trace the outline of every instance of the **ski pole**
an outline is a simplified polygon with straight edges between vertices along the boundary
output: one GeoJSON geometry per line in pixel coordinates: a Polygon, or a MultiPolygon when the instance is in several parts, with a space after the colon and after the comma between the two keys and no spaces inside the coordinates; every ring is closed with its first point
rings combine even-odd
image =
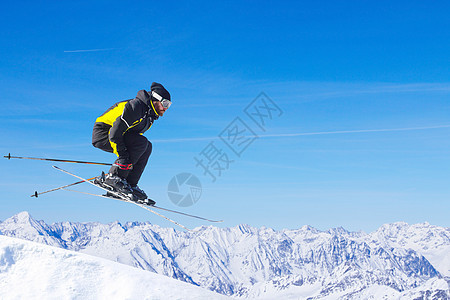
{"type": "MultiPolygon", "coordinates": [[[[51,192],[62,189],[79,184],[86,182],[83,180],[74,183],[59,187],[53,189],[38,193],[37,191],[32,195],[29,197],[36,197],[36,198],[40,195],[51,192]]],[[[97,177],[91,177],[93,178],[86,179],[89,181],[94,179],[97,177]]]]}
{"type": "Polygon", "coordinates": [[[11,156],[10,152],[8,155],[4,156],[4,158],[11,159],[11,158],[20,159],[39,160],[48,161],[63,162],[74,163],[87,164],[100,165],[111,166],[113,165],[109,163],[91,162],[86,161],[68,160],[61,159],[43,158],[27,157],[11,156]]]}

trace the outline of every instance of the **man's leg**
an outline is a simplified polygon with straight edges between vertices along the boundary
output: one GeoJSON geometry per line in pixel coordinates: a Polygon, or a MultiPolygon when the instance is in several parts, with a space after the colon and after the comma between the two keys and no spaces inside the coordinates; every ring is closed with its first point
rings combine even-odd
{"type": "Polygon", "coordinates": [[[127,181],[132,187],[137,185],[146,166],[150,155],[151,155],[152,149],[152,144],[144,137],[140,135],[139,136],[146,140],[145,141],[146,145],[147,145],[145,150],[140,156],[137,160],[137,162],[134,158],[133,160],[132,158],[133,168],[129,173],[127,177],[127,181]]]}
{"type": "Polygon", "coordinates": [[[147,163],[149,157],[152,151],[152,144],[143,136],[137,133],[126,133],[124,136],[124,141],[126,145],[130,158],[130,160],[133,165],[133,170],[122,170],[115,166],[111,167],[110,172],[112,174],[117,175],[122,178],[126,179],[131,186],[136,186],[144,170],[147,163]]]}
{"type": "Polygon", "coordinates": [[[107,152],[112,153],[113,153],[113,150],[109,141],[108,134],[108,130],[106,130],[102,127],[100,125],[96,124],[93,129],[92,140],[92,145],[95,147],[107,152]]]}

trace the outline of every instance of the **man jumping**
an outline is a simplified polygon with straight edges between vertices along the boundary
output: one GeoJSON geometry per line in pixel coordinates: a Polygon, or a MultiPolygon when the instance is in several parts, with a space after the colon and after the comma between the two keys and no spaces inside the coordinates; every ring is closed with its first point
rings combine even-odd
{"type": "Polygon", "coordinates": [[[161,84],[153,82],[150,91],[140,90],[134,99],[126,100],[116,103],[100,116],[96,120],[93,130],[92,142],[93,146],[100,149],[111,153],[115,153],[118,157],[115,161],[108,174],[102,179],[97,180],[98,183],[105,185],[117,192],[128,195],[132,200],[152,205],[156,204],[153,200],[147,199],[146,193],[138,187],[138,183],[147,163],[149,157],[152,151],[152,144],[142,134],[148,130],[153,124],[171,105],[171,98],[169,93],[161,84]]]}

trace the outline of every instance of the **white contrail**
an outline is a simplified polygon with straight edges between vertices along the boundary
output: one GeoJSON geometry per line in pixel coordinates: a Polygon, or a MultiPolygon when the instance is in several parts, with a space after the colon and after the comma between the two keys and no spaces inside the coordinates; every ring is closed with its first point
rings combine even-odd
{"type": "Polygon", "coordinates": [[[429,129],[448,128],[449,129],[450,125],[436,125],[438,126],[416,127],[403,128],[381,129],[372,129],[358,130],[336,131],[315,132],[305,133],[294,133],[282,134],[264,135],[260,135],[260,137],[287,137],[300,136],[317,135],[336,134],[357,133],[380,132],[404,131],[425,130],[429,129]]]}
{"type": "MultiPolygon", "coordinates": [[[[367,129],[357,130],[335,131],[309,132],[297,133],[274,134],[260,135],[256,136],[260,138],[277,137],[292,137],[301,136],[320,135],[341,134],[360,133],[383,132],[406,131],[426,130],[433,129],[446,128],[450,128],[450,125],[435,125],[437,126],[415,127],[401,128],[379,129],[367,129]]],[[[186,142],[199,141],[221,139],[217,136],[212,137],[185,138],[166,139],[152,140],[152,142],[186,142]]],[[[247,137],[250,138],[255,136],[243,136],[243,138],[247,137]]]]}
{"type": "Polygon", "coordinates": [[[87,52],[92,52],[105,51],[114,50],[118,48],[105,48],[103,49],[95,49],[79,50],[67,50],[63,52],[66,53],[70,53],[87,52]]]}

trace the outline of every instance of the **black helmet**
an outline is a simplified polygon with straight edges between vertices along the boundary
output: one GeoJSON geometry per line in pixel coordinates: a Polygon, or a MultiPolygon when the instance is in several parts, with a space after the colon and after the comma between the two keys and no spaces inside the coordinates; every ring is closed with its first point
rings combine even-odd
{"type": "Polygon", "coordinates": [[[171,101],[171,97],[169,92],[164,88],[162,84],[154,82],[151,85],[151,92],[152,100],[156,100],[161,101],[164,99],[171,101]]]}

